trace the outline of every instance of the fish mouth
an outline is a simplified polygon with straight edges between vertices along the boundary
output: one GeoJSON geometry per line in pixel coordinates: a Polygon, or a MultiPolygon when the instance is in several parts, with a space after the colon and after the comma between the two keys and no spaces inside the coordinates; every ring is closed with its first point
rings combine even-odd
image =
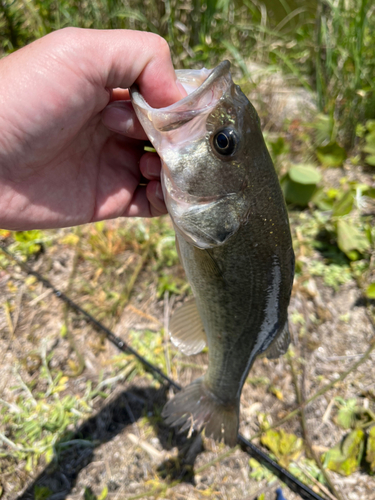
{"type": "Polygon", "coordinates": [[[230,62],[225,60],[212,70],[205,69],[197,71],[191,71],[189,75],[184,77],[182,76],[186,71],[176,71],[177,77],[189,94],[179,101],[167,107],[161,108],[152,108],[145,100],[141,94],[137,85],[133,85],[130,89],[131,99],[142,124],[145,129],[147,134],[152,136],[151,127],[156,131],[161,132],[166,132],[174,130],[187,123],[203,113],[205,114],[216,105],[220,98],[231,83],[230,68],[230,62]],[[198,87],[192,90],[198,83],[198,87]],[[144,116],[141,119],[140,114],[144,116]]]}

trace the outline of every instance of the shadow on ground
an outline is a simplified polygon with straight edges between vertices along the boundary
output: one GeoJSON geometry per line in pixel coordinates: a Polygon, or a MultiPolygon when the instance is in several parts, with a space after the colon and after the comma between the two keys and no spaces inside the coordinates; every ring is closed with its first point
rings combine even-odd
{"type": "MultiPolygon", "coordinates": [[[[52,493],[49,500],[63,500],[72,492],[80,472],[94,460],[95,449],[113,438],[139,419],[156,411],[160,412],[166,401],[166,395],[165,386],[157,390],[153,388],[142,388],[135,386],[131,386],[109,402],[96,414],[84,422],[73,434],[65,435],[56,446],[58,452],[54,459],[39,475],[18,498],[18,500],[30,500],[35,498],[35,490],[46,486],[52,493]]],[[[179,450],[178,460],[172,461],[167,460],[158,466],[159,475],[166,479],[176,479],[177,476],[184,481],[190,482],[194,480],[193,466],[197,455],[202,449],[201,437],[193,436],[190,440],[182,435],[171,434],[170,429],[161,423],[155,424],[155,418],[150,417],[162,447],[167,450],[177,446],[179,450]]]]}

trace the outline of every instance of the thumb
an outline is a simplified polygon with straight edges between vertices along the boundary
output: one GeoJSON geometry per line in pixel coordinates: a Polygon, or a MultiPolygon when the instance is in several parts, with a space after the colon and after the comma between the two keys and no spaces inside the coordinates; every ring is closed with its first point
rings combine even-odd
{"type": "Polygon", "coordinates": [[[92,30],[71,28],[62,31],[71,31],[70,38],[77,54],[77,46],[81,51],[81,58],[91,57],[90,68],[95,61],[94,78],[100,76],[102,87],[111,88],[128,88],[135,83],[137,83],[144,98],[152,107],[165,107],[183,98],[186,94],[182,86],[177,81],[171,58],[169,47],[166,41],[161,37],[152,33],[128,30],[92,30]]]}

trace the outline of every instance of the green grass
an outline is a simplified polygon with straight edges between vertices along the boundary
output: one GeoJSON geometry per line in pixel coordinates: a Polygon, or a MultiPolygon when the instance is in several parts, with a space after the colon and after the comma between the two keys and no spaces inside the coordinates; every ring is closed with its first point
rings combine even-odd
{"type": "MultiPolygon", "coordinates": [[[[371,156],[374,142],[371,118],[375,118],[374,77],[375,71],[375,16],[368,0],[331,0],[317,3],[317,23],[310,12],[291,7],[283,0],[277,19],[269,16],[266,7],[251,1],[208,1],[205,9],[199,1],[165,0],[149,0],[141,11],[137,1],[26,1],[0,1],[0,50],[6,55],[50,31],[67,26],[94,28],[126,28],[148,30],[162,35],[168,40],[176,67],[212,66],[225,57],[231,59],[243,78],[243,88],[253,89],[245,62],[250,59],[266,65],[271,70],[282,70],[297,84],[316,93],[320,113],[312,123],[285,123],[281,129],[271,130],[268,142],[280,176],[288,173],[294,163],[312,165],[323,175],[326,171],[327,156],[341,155],[338,144],[344,147],[346,159],[339,159],[352,173],[365,166],[366,154],[371,156]]],[[[177,379],[184,369],[195,370],[199,368],[166,347],[162,321],[147,310],[136,309],[149,293],[160,311],[168,295],[184,297],[189,291],[175,248],[173,229],[166,218],[151,220],[122,220],[98,223],[71,230],[54,231],[0,232],[0,236],[18,256],[42,262],[41,273],[49,275],[59,254],[74,255],[72,267],[60,286],[66,286],[70,296],[110,328],[116,328],[128,304],[157,327],[129,332],[130,343],[150,361],[177,379]]],[[[150,376],[137,361],[122,355],[107,358],[103,368],[100,359],[107,356],[105,341],[94,333],[88,344],[104,374],[93,380],[85,379],[85,390],[76,392],[74,382],[78,372],[75,354],[79,361],[79,347],[75,346],[71,332],[81,336],[82,327],[77,318],[60,314],[53,336],[71,345],[70,360],[62,362],[38,337],[44,318],[27,335],[30,342],[35,338],[35,349],[19,360],[17,383],[9,399],[0,401],[1,448],[0,460],[7,461],[10,470],[15,462],[28,472],[36,470],[38,463],[55,459],[72,436],[71,431],[94,412],[95,403],[111,394],[116,381],[131,381],[137,376],[150,376]],[[23,375],[31,371],[37,375],[32,382],[25,382],[23,375]]],[[[297,280],[307,283],[311,276],[318,276],[325,285],[339,293],[341,286],[355,279],[365,295],[371,286],[375,237],[373,218],[365,212],[375,197],[371,181],[354,180],[348,175],[334,185],[324,178],[316,183],[316,192],[301,207],[289,206],[296,256],[297,280]]],[[[12,343],[20,296],[19,273],[8,258],[0,253],[0,266],[15,277],[7,283],[7,297],[3,305],[12,343]]],[[[37,300],[43,292],[33,278],[24,280],[29,301],[37,300]]],[[[249,379],[249,383],[270,386],[268,379],[249,379]]],[[[35,494],[41,499],[48,497],[50,492],[42,489],[35,494]]],[[[291,322],[302,327],[299,315],[294,315],[291,322]]],[[[253,472],[263,478],[265,472],[253,466],[253,472]]],[[[42,309],[44,302],[40,301],[37,308],[42,309]]],[[[84,498],[91,498],[88,490],[84,498]]]]}
{"type": "Polygon", "coordinates": [[[246,61],[250,59],[281,69],[306,88],[316,92],[320,110],[336,123],[337,138],[345,147],[350,148],[354,144],[356,123],[375,117],[375,18],[370,0],[317,0],[307,8],[286,0],[264,4],[250,0],[209,0],[204,3],[197,0],[184,1],[180,0],[147,0],[141,10],[136,0],[78,1],[33,0],[29,1],[14,0],[0,3],[0,46],[6,54],[17,49],[34,39],[65,26],[77,26],[86,28],[129,29],[148,30],[165,37],[170,45],[174,62],[177,67],[212,66],[225,57],[231,58],[244,76],[249,77],[246,61]]]}
{"type": "MultiPolygon", "coordinates": [[[[26,384],[18,373],[17,377],[19,384],[11,388],[18,394],[14,402],[10,403],[0,399],[2,426],[7,427],[7,436],[1,433],[0,438],[7,447],[7,451],[0,449],[0,457],[12,457],[18,460],[26,460],[25,470],[29,472],[33,471],[42,455],[47,463],[51,461],[57,446],[63,446],[69,439],[68,428],[92,413],[91,400],[99,394],[107,395],[100,390],[92,390],[88,382],[86,393],[81,396],[65,393],[69,379],[60,370],[54,373],[49,369],[49,364],[53,356],[53,352],[46,352],[46,342],[42,342],[39,355],[41,360],[40,378],[38,384],[26,384]]],[[[89,442],[85,443],[90,446],[89,442]]]]}

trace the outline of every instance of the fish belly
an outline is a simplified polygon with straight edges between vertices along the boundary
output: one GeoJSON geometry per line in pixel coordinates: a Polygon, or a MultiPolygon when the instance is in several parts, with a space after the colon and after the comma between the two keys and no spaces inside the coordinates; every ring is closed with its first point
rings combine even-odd
{"type": "Polygon", "coordinates": [[[265,350],[287,321],[287,309],[291,285],[287,283],[288,273],[280,260],[285,251],[281,249],[276,253],[267,245],[253,244],[247,233],[249,228],[245,227],[223,245],[214,249],[202,250],[188,243],[176,232],[180,256],[195,297],[198,310],[206,333],[209,350],[208,370],[203,377],[195,381],[166,405],[163,413],[169,424],[182,425],[182,431],[192,426],[198,428],[205,427],[205,433],[232,446],[236,441],[238,429],[240,394],[247,375],[258,353],[265,350]]]}

